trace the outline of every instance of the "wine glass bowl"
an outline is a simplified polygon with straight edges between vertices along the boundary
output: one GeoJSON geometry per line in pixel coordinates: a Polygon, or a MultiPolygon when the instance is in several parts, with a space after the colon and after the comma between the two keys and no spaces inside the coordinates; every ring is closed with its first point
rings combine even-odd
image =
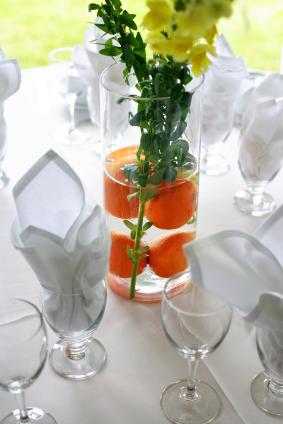
{"type": "Polygon", "coordinates": [[[42,292],[43,314],[47,322],[54,332],[59,335],[59,339],[52,348],[50,355],[50,362],[52,367],[55,372],[64,377],[74,380],[83,380],[93,376],[101,370],[105,364],[107,355],[104,346],[97,340],[92,337],[95,330],[98,326],[103,316],[106,304],[106,290],[104,281],[100,281],[92,288],[87,288],[70,293],[64,293],[53,290],[43,289],[42,292]]]}
{"type": "Polygon", "coordinates": [[[205,99],[203,110],[202,137],[202,151],[200,167],[202,173],[207,175],[214,176],[225,174],[229,170],[230,166],[229,162],[222,153],[224,143],[227,139],[232,131],[234,118],[234,110],[235,96],[224,93],[208,93],[205,99]]]}
{"type": "Polygon", "coordinates": [[[251,396],[256,405],[262,410],[272,415],[283,416],[283,332],[281,329],[273,330],[266,328],[257,328],[256,335],[256,344],[259,357],[264,367],[264,371],[259,373],[253,380],[251,386],[251,396]]]}
{"type": "Polygon", "coordinates": [[[89,140],[88,126],[85,131],[83,127],[79,125],[76,121],[75,113],[76,107],[83,106],[78,104],[78,100],[86,88],[73,61],[74,48],[70,47],[63,47],[52,50],[49,54],[49,63],[53,84],[56,90],[63,98],[67,106],[69,114],[69,122],[61,127],[55,135],[55,138],[61,143],[76,146],[84,143],[89,140]]]}
{"type": "Polygon", "coordinates": [[[8,415],[0,424],[9,424],[27,422],[28,424],[36,422],[40,419],[41,424],[56,424],[56,422],[50,414],[44,413],[40,408],[26,408],[24,397],[24,390],[30,386],[37,378],[40,374],[44,366],[47,355],[47,337],[46,328],[40,312],[35,305],[27,301],[20,299],[8,299],[1,303],[0,312],[0,364],[1,368],[0,387],[16,396],[18,401],[19,409],[8,415]]]}
{"type": "Polygon", "coordinates": [[[189,372],[189,378],[171,384],[164,390],[161,399],[161,407],[166,417],[174,423],[187,423],[202,424],[211,422],[219,413],[221,408],[221,402],[216,392],[206,383],[196,380],[195,375],[198,361],[203,358],[210,352],[214,351],[224,339],[229,329],[233,312],[229,305],[198,287],[191,282],[190,273],[185,273],[187,281],[182,291],[175,290],[181,275],[184,282],[184,272],[170,279],[165,286],[163,295],[161,311],[163,328],[169,341],[181,356],[188,360],[189,372]]]}

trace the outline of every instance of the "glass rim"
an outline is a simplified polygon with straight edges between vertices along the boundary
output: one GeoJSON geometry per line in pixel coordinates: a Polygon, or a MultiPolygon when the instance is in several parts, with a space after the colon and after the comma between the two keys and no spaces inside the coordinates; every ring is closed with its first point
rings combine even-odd
{"type": "MultiPolygon", "coordinates": [[[[168,286],[174,279],[187,273],[189,275],[190,275],[189,271],[185,271],[178,273],[168,279],[163,289],[163,294],[162,299],[165,300],[168,305],[177,312],[188,316],[203,317],[212,316],[227,308],[232,312],[233,310],[232,306],[228,303],[223,300],[212,294],[211,295],[223,302],[223,305],[217,307],[214,311],[210,312],[202,312],[198,313],[194,312],[189,312],[180,308],[176,307],[171,301],[169,296],[170,292],[170,291],[167,290],[168,286]]],[[[177,292],[176,296],[181,295],[182,295],[182,292],[177,292]]],[[[195,286],[200,288],[205,291],[206,290],[201,287],[196,285],[195,286]]],[[[192,280],[191,279],[191,284],[194,284],[192,280]]],[[[210,294],[207,290],[206,293],[210,294]]]]}
{"type": "MultiPolygon", "coordinates": [[[[100,76],[100,83],[101,85],[107,92],[112,94],[120,98],[131,100],[140,101],[151,101],[170,100],[171,98],[170,96],[160,97],[136,97],[132,95],[126,95],[112,89],[107,86],[104,81],[104,76],[105,76],[107,72],[109,72],[111,68],[117,65],[122,64],[122,62],[115,62],[107,67],[103,70],[100,76]]],[[[203,84],[205,79],[205,77],[203,73],[200,77],[193,77],[193,79],[195,78],[199,78],[200,80],[199,84],[192,90],[187,92],[194,94],[203,84]]]]}
{"type": "MultiPolygon", "coordinates": [[[[32,332],[32,334],[20,341],[16,341],[15,343],[10,344],[10,346],[15,346],[27,342],[31,340],[39,333],[42,328],[44,328],[44,322],[43,317],[39,309],[36,305],[29,301],[25,299],[19,298],[9,298],[5,300],[11,302],[17,302],[26,304],[32,307],[32,309],[36,311],[36,315],[38,316],[39,320],[39,324],[37,328],[32,332]]],[[[47,333],[45,333],[46,339],[47,337],[47,333]]]]}
{"type": "Polygon", "coordinates": [[[62,53],[67,52],[71,53],[74,49],[73,47],[67,46],[65,47],[55,48],[49,52],[48,57],[49,61],[51,61],[51,60],[55,62],[61,63],[62,62],[69,62],[69,60],[66,60],[58,58],[56,56],[57,53],[62,53]]]}

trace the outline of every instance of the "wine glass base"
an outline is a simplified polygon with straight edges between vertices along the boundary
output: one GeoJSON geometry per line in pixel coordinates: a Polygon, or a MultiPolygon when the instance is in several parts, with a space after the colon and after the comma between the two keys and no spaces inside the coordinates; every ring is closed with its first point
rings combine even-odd
{"type": "Polygon", "coordinates": [[[4,188],[8,183],[9,181],[9,179],[5,173],[5,172],[0,169],[0,189],[4,188]]]}
{"type": "MultiPolygon", "coordinates": [[[[31,407],[27,408],[27,409],[29,421],[28,419],[27,424],[37,423],[40,424],[57,424],[56,420],[50,414],[45,412],[39,408],[31,407]]],[[[19,424],[20,422],[20,415],[19,410],[15,410],[1,421],[0,424],[19,424]]]]}
{"type": "Polygon", "coordinates": [[[201,172],[206,175],[211,176],[215,176],[222,175],[228,172],[230,168],[230,165],[226,158],[220,154],[215,154],[213,155],[203,155],[205,156],[201,159],[200,168],[201,172]]]}
{"type": "Polygon", "coordinates": [[[56,373],[66,378],[74,380],[83,380],[92,377],[100,371],[106,363],[107,355],[105,348],[98,340],[91,338],[87,341],[87,345],[84,356],[79,359],[71,359],[67,356],[66,347],[67,347],[66,342],[62,340],[57,342],[52,349],[49,357],[51,366],[56,373]]]}
{"type": "Polygon", "coordinates": [[[74,147],[83,145],[90,142],[92,138],[91,125],[84,125],[86,126],[81,125],[76,128],[75,127],[72,131],[69,124],[63,124],[59,130],[55,133],[54,138],[55,142],[62,144],[66,146],[74,147]]]}
{"type": "Polygon", "coordinates": [[[212,422],[219,414],[222,408],[222,403],[215,390],[209,385],[200,381],[196,382],[197,397],[193,400],[188,400],[183,397],[186,392],[186,387],[187,381],[184,379],[172,383],[163,391],[160,403],[164,414],[172,423],[179,424],[186,424],[190,423],[199,424],[206,424],[212,422]]]}
{"type": "Polygon", "coordinates": [[[244,213],[252,216],[259,217],[267,215],[274,211],[276,206],[272,196],[266,193],[263,193],[261,201],[257,203],[253,202],[253,197],[247,190],[243,190],[236,193],[234,197],[234,202],[236,206],[240,211],[244,213]]]}
{"type": "Polygon", "coordinates": [[[279,416],[283,416],[283,395],[276,395],[271,391],[269,387],[270,379],[266,376],[264,372],[262,372],[255,377],[252,382],[251,387],[251,396],[256,406],[265,412],[269,414],[279,416]]]}

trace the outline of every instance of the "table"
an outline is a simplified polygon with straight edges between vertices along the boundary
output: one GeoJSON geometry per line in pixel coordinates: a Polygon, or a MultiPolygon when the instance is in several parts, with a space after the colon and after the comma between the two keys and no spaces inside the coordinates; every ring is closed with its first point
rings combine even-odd
{"type": "MultiPolygon", "coordinates": [[[[109,290],[105,315],[96,333],[96,337],[106,346],[109,361],[103,371],[92,379],[80,382],[73,382],[55,375],[47,362],[43,372],[36,382],[28,389],[26,395],[28,404],[39,406],[53,414],[59,424],[89,423],[110,424],[120,422],[124,424],[159,424],[167,422],[160,409],[159,401],[162,390],[167,384],[186,375],[186,364],[170,346],[163,333],[160,320],[160,306],[136,304],[119,298],[109,290]]],[[[15,213],[11,189],[15,183],[38,158],[51,147],[70,163],[81,179],[91,201],[102,199],[102,175],[100,171],[100,157],[91,150],[89,146],[69,147],[53,143],[53,135],[56,128],[66,117],[62,102],[52,88],[47,67],[24,71],[20,91],[8,100],[5,107],[8,130],[8,152],[4,163],[11,180],[10,184],[0,192],[0,297],[17,296],[39,303],[39,286],[33,273],[21,255],[15,251],[10,241],[10,229],[15,213]]],[[[230,332],[218,350],[209,356],[201,366],[199,376],[216,388],[222,399],[224,407],[215,424],[275,424],[283,420],[266,415],[254,406],[249,393],[250,383],[254,375],[263,368],[256,353],[253,329],[235,313],[230,332]]],[[[226,229],[237,229],[250,233],[262,222],[261,218],[250,218],[237,211],[233,205],[233,193],[243,185],[236,163],[236,132],[226,145],[232,164],[231,171],[223,177],[201,177],[200,188],[198,236],[202,237],[226,229]]],[[[9,393],[0,390],[0,418],[8,414],[15,406],[15,401],[9,393]]],[[[279,205],[283,202],[282,183],[283,175],[281,171],[268,189],[279,205]]],[[[57,337],[49,330],[50,347],[57,337]]]]}

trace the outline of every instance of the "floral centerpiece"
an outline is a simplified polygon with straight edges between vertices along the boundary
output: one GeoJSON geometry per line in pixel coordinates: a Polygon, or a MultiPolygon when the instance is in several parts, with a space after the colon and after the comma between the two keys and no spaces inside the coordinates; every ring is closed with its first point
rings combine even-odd
{"type": "Polygon", "coordinates": [[[102,30],[107,38],[100,51],[102,55],[112,56],[118,63],[102,74],[102,137],[105,144],[104,165],[104,189],[105,207],[112,221],[112,243],[108,281],[113,289],[124,296],[144,301],[159,301],[164,281],[170,276],[185,269],[187,265],[181,246],[195,237],[198,185],[198,166],[200,142],[200,90],[203,72],[209,67],[209,55],[215,54],[214,40],[217,33],[216,24],[219,18],[231,14],[232,0],[146,0],[148,9],[142,24],[147,33],[145,42],[135,22],[135,15],[123,9],[121,0],[105,0],[100,3],[91,3],[88,10],[96,11],[98,19],[95,25],[102,30]],[[121,90],[121,80],[126,86],[121,90]],[[121,76],[117,80],[117,68],[121,76]],[[123,113],[126,117],[126,122],[122,118],[123,113]],[[121,148],[122,141],[126,144],[121,148]]]}

